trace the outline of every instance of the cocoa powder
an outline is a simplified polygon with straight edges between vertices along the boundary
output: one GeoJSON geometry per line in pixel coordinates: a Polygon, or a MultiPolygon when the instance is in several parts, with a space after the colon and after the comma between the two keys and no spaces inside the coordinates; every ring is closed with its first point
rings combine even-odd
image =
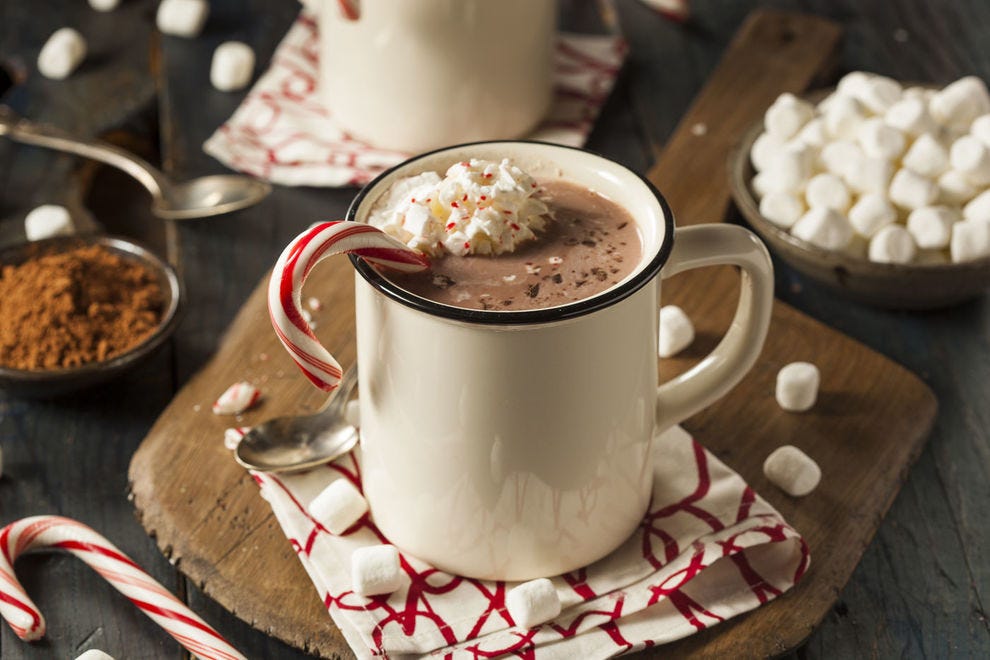
{"type": "Polygon", "coordinates": [[[109,359],[132,348],[153,332],[161,320],[164,301],[162,289],[155,275],[144,265],[122,257],[99,245],[72,248],[66,251],[35,256],[21,264],[4,266],[0,278],[0,366],[25,370],[68,368],[109,359]]]}

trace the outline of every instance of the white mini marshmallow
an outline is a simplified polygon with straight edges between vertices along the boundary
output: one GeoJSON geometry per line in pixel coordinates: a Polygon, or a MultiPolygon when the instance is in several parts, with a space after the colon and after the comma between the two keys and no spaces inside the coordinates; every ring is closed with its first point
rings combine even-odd
{"type": "Polygon", "coordinates": [[[89,0],[89,4],[95,11],[108,12],[114,10],[119,6],[120,0],[89,0]]]}
{"type": "Polygon", "coordinates": [[[776,381],[775,394],[776,400],[782,409],[793,412],[802,412],[810,409],[816,403],[820,381],[820,372],[814,364],[807,362],[793,362],[783,367],[778,373],[776,381]]]}
{"type": "Polygon", "coordinates": [[[936,137],[928,132],[919,136],[913,143],[904,156],[902,162],[903,166],[927,178],[937,178],[949,167],[949,152],[936,137]]]}
{"type": "Polygon", "coordinates": [[[771,178],[767,172],[758,172],[753,178],[751,184],[755,195],[757,199],[761,199],[771,192],[769,183],[771,178]]]}
{"type": "Polygon", "coordinates": [[[835,100],[837,98],[844,95],[834,90],[818,103],[816,109],[818,116],[824,116],[830,106],[835,100]]]}
{"type": "Polygon", "coordinates": [[[791,233],[797,237],[819,247],[829,250],[842,250],[848,245],[853,236],[853,229],[846,217],[833,209],[826,207],[812,208],[799,219],[792,228],[791,233]]]}
{"type": "Polygon", "coordinates": [[[929,112],[927,102],[922,98],[916,98],[906,97],[891,106],[884,115],[884,121],[890,126],[910,136],[916,136],[936,130],[936,125],[929,112]]]}
{"type": "Polygon", "coordinates": [[[985,186],[990,183],[990,150],[979,139],[969,135],[964,135],[953,141],[950,153],[950,160],[952,168],[964,174],[970,182],[977,186],[985,186]]]}
{"type": "Polygon", "coordinates": [[[890,224],[878,230],[870,240],[868,254],[869,260],[879,263],[891,263],[902,264],[912,262],[917,252],[917,247],[911,233],[904,227],[898,224],[890,224]]]}
{"type": "Polygon", "coordinates": [[[845,95],[855,98],[868,84],[872,74],[860,71],[853,71],[844,75],[837,83],[836,92],[840,95],[845,95]]]}
{"type": "Polygon", "coordinates": [[[71,28],[66,27],[55,31],[44,44],[38,56],[37,66],[40,73],[50,79],[62,80],[68,77],[84,61],[87,51],[87,45],[85,40],[79,32],[71,28]]]}
{"type": "Polygon", "coordinates": [[[789,228],[797,221],[806,210],[805,204],[798,195],[788,192],[768,192],[760,201],[759,210],[761,215],[773,223],[784,228],[789,228]]]}
{"type": "Polygon", "coordinates": [[[756,171],[760,172],[767,169],[775,156],[784,146],[786,142],[765,132],[759,135],[754,142],[750,153],[751,161],[756,171]]]}
{"type": "Polygon", "coordinates": [[[939,192],[938,186],[928,178],[921,176],[910,170],[902,168],[896,172],[891,181],[889,188],[889,198],[896,205],[912,210],[933,204],[937,199],[939,192]]]}
{"type": "Polygon", "coordinates": [[[971,221],[975,221],[990,222],[990,189],[976,196],[963,207],[962,212],[963,219],[971,221]]]}
{"type": "Polygon", "coordinates": [[[942,174],[938,179],[939,193],[939,198],[940,203],[952,205],[960,205],[964,204],[976,195],[977,190],[964,174],[955,170],[950,169],[942,174]]]}
{"type": "Polygon", "coordinates": [[[851,200],[848,188],[838,176],[830,173],[822,173],[811,178],[805,190],[805,198],[809,207],[813,208],[821,206],[833,209],[845,214],[849,208],[851,200]]]}
{"type": "Polygon", "coordinates": [[[857,132],[857,140],[866,156],[888,160],[895,160],[902,154],[906,145],[906,140],[901,132],[885,123],[881,118],[875,117],[862,122],[859,126],[857,132]]]}
{"type": "Polygon", "coordinates": [[[101,650],[95,649],[91,649],[86,651],[77,657],[76,660],[114,660],[113,657],[101,650]]]}
{"type": "Polygon", "coordinates": [[[974,120],[970,128],[970,134],[978,139],[990,150],[990,114],[984,114],[974,120]]]}
{"type": "Polygon", "coordinates": [[[764,462],[763,469],[765,477],[788,494],[794,497],[801,497],[809,494],[818,486],[821,480],[821,469],[813,459],[796,447],[789,445],[785,445],[778,448],[770,454],[764,462]]]}
{"type": "Polygon", "coordinates": [[[667,358],[675,355],[686,348],[695,340],[695,329],[690,319],[681,308],[675,305],[667,305],[660,308],[659,313],[659,334],[658,355],[662,358],[667,358]]]}
{"type": "Polygon", "coordinates": [[[830,140],[822,118],[816,117],[804,125],[795,138],[795,140],[812,147],[820,149],[830,140]]]}
{"type": "Polygon", "coordinates": [[[190,38],[199,35],[207,20],[209,12],[209,3],[205,0],[162,0],[157,10],[156,21],[158,29],[165,34],[190,38]]]}
{"type": "Polygon", "coordinates": [[[939,249],[948,247],[953,224],[961,220],[959,213],[954,209],[944,206],[930,206],[914,210],[909,215],[907,221],[907,229],[911,234],[917,247],[923,249],[939,249]]]}
{"type": "Polygon", "coordinates": [[[876,193],[868,193],[861,196],[849,211],[848,219],[857,233],[863,237],[870,238],[881,228],[897,221],[897,212],[884,195],[876,193]]]}
{"type": "Polygon", "coordinates": [[[364,596],[370,596],[388,594],[395,592],[402,586],[404,579],[404,574],[401,567],[398,549],[391,545],[377,545],[357,548],[352,554],[351,561],[352,586],[355,593],[364,596]]]}
{"type": "Polygon", "coordinates": [[[967,76],[952,83],[934,94],[929,103],[929,110],[932,116],[938,123],[949,127],[963,129],[967,128],[977,117],[990,112],[990,97],[985,84],[981,79],[974,76],[967,76]]]}
{"type": "Polygon", "coordinates": [[[820,159],[826,171],[841,177],[846,178],[852,164],[864,157],[861,148],[854,142],[846,140],[836,140],[825,145],[820,152],[820,159]]]}
{"type": "Polygon", "coordinates": [[[561,613],[561,601],[550,579],[544,578],[540,578],[524,582],[509,590],[506,596],[506,607],[516,626],[521,628],[530,629],[553,619],[561,613]]]}
{"type": "Polygon", "coordinates": [[[837,96],[828,106],[824,113],[823,118],[826,130],[831,137],[838,139],[854,140],[859,126],[867,117],[861,105],[856,99],[846,96],[837,96]]]}
{"type": "Polygon", "coordinates": [[[847,164],[844,180],[851,189],[860,193],[875,193],[886,194],[894,172],[894,167],[891,162],[885,159],[862,156],[851,161],[847,164]]]}
{"type": "Polygon", "coordinates": [[[792,142],[785,145],[773,158],[769,166],[762,174],[767,175],[767,185],[769,191],[798,191],[804,184],[810,175],[813,156],[813,149],[806,145],[792,142]]]}
{"type": "Polygon", "coordinates": [[[61,235],[66,235],[74,233],[74,227],[70,213],[65,207],[51,204],[47,204],[38,207],[29,212],[25,218],[25,232],[28,240],[34,241],[61,235]]]}
{"type": "Polygon", "coordinates": [[[246,43],[231,41],[222,44],[215,50],[210,71],[210,80],[214,87],[221,91],[234,91],[242,89],[252,80],[255,62],[255,56],[253,51],[246,43]]]}
{"type": "Polygon", "coordinates": [[[950,240],[950,254],[952,262],[957,263],[978,259],[990,256],[990,223],[973,221],[963,221],[955,224],[952,229],[952,236],[950,240]]]}
{"type": "Polygon", "coordinates": [[[232,385],[223,392],[213,404],[212,408],[213,414],[228,414],[237,415],[247,410],[257,403],[261,397],[260,390],[245,380],[232,385]]]}
{"type": "Polygon", "coordinates": [[[868,111],[882,116],[898,101],[902,98],[902,88],[900,84],[891,78],[880,76],[870,76],[864,84],[857,86],[850,92],[868,111]]]}
{"type": "Polygon", "coordinates": [[[764,117],[764,125],[766,132],[782,140],[787,140],[794,136],[814,116],[814,107],[809,103],[800,99],[791,93],[784,93],[779,96],[767,110],[764,117]]]}
{"type": "Polygon", "coordinates": [[[307,509],[312,517],[334,535],[342,534],[361,518],[368,510],[368,503],[355,486],[347,478],[339,478],[328,486],[311,501],[307,509]]]}

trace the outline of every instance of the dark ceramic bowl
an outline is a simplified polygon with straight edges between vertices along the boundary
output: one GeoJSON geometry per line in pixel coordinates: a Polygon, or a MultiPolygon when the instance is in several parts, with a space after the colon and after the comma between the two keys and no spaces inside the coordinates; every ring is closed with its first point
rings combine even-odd
{"type": "MultiPolygon", "coordinates": [[[[876,306],[893,309],[922,310],[950,306],[981,295],[990,285],[990,257],[964,263],[928,264],[887,264],[874,262],[848,254],[826,250],[801,240],[763,217],[759,211],[759,204],[750,184],[755,174],[749,156],[752,145],[763,129],[762,119],[748,129],[729,156],[728,167],[730,189],[737,206],[750,225],[782,260],[803,274],[850,298],[876,306]]],[[[831,89],[807,96],[809,100],[820,101],[831,89]]]]}
{"type": "Polygon", "coordinates": [[[98,244],[126,259],[138,262],[149,268],[157,277],[163,293],[164,305],[161,322],[155,331],[144,340],[127,351],[104,361],[89,363],[78,367],[48,370],[22,370],[0,367],[0,388],[18,396],[50,398],[105,382],[137,365],[152,354],[175,331],[184,301],[183,287],[173,268],[146,248],[123,238],[95,235],[74,237],[59,237],[11,246],[0,251],[0,265],[16,265],[39,253],[59,252],[76,247],[98,244]]]}

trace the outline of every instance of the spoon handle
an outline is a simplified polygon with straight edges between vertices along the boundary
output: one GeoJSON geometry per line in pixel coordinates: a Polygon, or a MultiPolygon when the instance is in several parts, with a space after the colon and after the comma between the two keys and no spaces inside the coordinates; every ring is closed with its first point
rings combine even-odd
{"type": "Polygon", "coordinates": [[[21,117],[6,106],[0,106],[0,136],[5,136],[17,142],[75,154],[102,162],[122,170],[137,180],[157,199],[162,197],[168,184],[163,174],[149,163],[125,150],[101,141],[79,138],[55,126],[34,122],[21,117]]]}

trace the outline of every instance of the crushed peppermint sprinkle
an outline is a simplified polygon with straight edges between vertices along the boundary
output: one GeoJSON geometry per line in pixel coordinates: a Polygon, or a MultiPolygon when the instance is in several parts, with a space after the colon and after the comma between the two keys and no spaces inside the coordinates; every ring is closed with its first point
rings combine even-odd
{"type": "Polygon", "coordinates": [[[212,413],[217,414],[230,414],[237,415],[247,410],[256,404],[261,398],[260,390],[246,381],[241,381],[232,385],[220,395],[212,407],[212,413]]]}
{"type": "Polygon", "coordinates": [[[551,214],[549,207],[536,196],[539,186],[532,178],[506,158],[499,162],[474,159],[457,163],[450,167],[442,178],[438,172],[428,172],[398,180],[373,208],[368,221],[412,248],[433,256],[440,256],[446,252],[460,256],[470,253],[493,255],[514,251],[520,243],[533,239],[544,229],[551,214]],[[430,204],[435,197],[438,203],[430,204]]]}
{"type": "Polygon", "coordinates": [[[240,442],[250,429],[250,427],[234,427],[230,428],[227,428],[224,433],[224,444],[226,448],[232,451],[236,449],[240,442]]]}
{"type": "Polygon", "coordinates": [[[553,265],[559,265],[563,263],[563,258],[562,258],[558,256],[552,256],[548,258],[548,263],[552,264],[553,265]]]}

